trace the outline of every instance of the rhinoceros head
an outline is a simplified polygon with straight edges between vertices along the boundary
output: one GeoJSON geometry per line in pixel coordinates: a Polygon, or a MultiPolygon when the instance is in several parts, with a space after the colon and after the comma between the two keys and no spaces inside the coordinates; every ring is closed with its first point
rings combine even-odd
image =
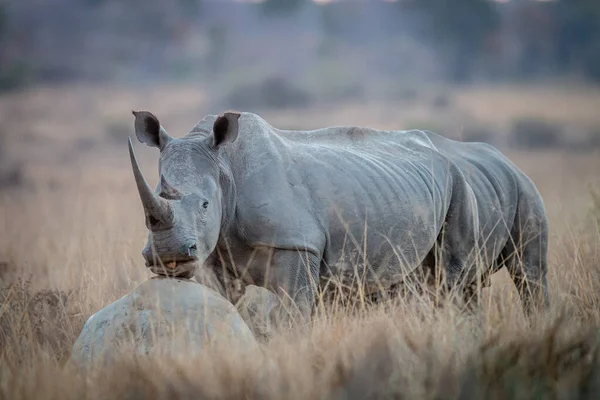
{"type": "Polygon", "coordinates": [[[129,150],[134,177],[143,206],[147,227],[149,231],[148,241],[142,252],[148,266],[155,274],[190,277],[194,274],[195,269],[203,263],[214,249],[220,233],[224,202],[218,160],[218,153],[221,146],[237,139],[239,113],[226,113],[215,120],[212,134],[205,136],[196,136],[177,139],[170,136],[152,113],[145,111],[133,112],[135,119],[134,125],[136,134],[139,141],[160,150],[159,167],[160,180],[155,190],[151,189],[140,171],[130,139],[129,150]]]}

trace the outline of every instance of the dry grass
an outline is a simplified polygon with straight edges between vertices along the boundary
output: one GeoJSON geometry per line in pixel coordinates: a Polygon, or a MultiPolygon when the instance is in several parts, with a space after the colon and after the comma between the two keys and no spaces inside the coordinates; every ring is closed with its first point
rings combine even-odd
{"type": "MultiPolygon", "coordinates": [[[[0,399],[161,398],[461,398],[597,398],[600,393],[600,362],[598,356],[600,317],[600,204],[588,188],[600,186],[600,158],[597,154],[551,153],[512,153],[508,155],[534,179],[544,197],[550,220],[549,281],[552,310],[528,324],[523,318],[516,291],[504,270],[492,278],[492,287],[484,291],[483,308],[475,317],[449,306],[437,311],[425,301],[388,303],[374,308],[319,312],[313,326],[300,332],[281,332],[251,355],[219,347],[199,359],[135,359],[125,356],[121,363],[83,378],[66,363],[72,346],[86,319],[98,309],[122,296],[150,275],[142,265],[140,252],[147,236],[124,147],[106,143],[97,116],[117,113],[95,98],[83,114],[55,115],[40,101],[27,120],[8,120],[10,147],[27,161],[26,176],[32,185],[0,195],[0,399]],[[81,153],[74,144],[79,137],[91,137],[98,141],[92,149],[81,153]]],[[[120,102],[123,114],[136,107],[151,108],[156,99],[130,95],[131,100],[120,102]]],[[[144,170],[152,184],[156,179],[151,150],[140,149],[144,170]]],[[[3,116],[9,116],[8,105],[26,113],[15,99],[0,99],[3,116]]],[[[288,125],[303,123],[298,117],[286,116],[288,125]]],[[[175,120],[178,114],[165,109],[168,119],[175,120]]],[[[65,93],[66,99],[77,98],[77,91],[65,93]]],[[[321,124],[336,123],[337,114],[321,124]]],[[[196,122],[186,116],[188,127],[196,122]]],[[[204,111],[197,111],[195,119],[199,119],[204,111]]]]}

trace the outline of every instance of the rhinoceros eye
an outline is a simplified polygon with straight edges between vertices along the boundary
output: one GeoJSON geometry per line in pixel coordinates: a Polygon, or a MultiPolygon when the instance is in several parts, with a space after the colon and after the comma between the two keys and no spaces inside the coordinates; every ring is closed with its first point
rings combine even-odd
{"type": "Polygon", "coordinates": [[[202,207],[206,209],[207,208],[209,204],[208,201],[205,201],[202,205],[202,207]]]}

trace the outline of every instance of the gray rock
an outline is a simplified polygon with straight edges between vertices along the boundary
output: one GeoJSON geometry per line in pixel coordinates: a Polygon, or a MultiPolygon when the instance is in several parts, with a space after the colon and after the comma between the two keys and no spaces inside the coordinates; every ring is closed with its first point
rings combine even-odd
{"type": "Polygon", "coordinates": [[[73,347],[71,361],[81,367],[110,363],[116,355],[124,354],[141,355],[158,353],[176,357],[182,355],[187,357],[200,354],[210,344],[227,339],[245,350],[258,345],[250,330],[233,305],[216,292],[194,281],[173,278],[155,277],[142,283],[130,293],[97,312],[88,319],[73,347]]]}

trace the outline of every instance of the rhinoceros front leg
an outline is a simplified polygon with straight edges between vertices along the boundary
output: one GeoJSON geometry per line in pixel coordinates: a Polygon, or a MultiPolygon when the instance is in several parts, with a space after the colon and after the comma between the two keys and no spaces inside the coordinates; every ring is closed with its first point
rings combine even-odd
{"type": "Polygon", "coordinates": [[[273,249],[265,276],[265,287],[279,295],[281,301],[278,312],[276,314],[279,321],[286,320],[293,322],[307,323],[310,319],[315,301],[321,257],[311,252],[302,250],[287,250],[273,249]]]}

